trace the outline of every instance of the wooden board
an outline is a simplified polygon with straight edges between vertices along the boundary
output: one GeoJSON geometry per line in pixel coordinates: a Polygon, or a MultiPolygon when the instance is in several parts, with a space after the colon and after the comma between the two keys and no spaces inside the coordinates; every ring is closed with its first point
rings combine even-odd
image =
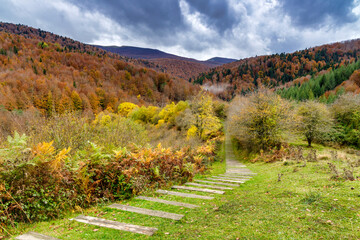
{"type": "Polygon", "coordinates": [[[201,184],[189,182],[185,183],[185,185],[188,185],[202,187],[206,187],[215,189],[224,190],[230,190],[234,189],[229,187],[217,186],[211,185],[201,184]]]}
{"type": "Polygon", "coordinates": [[[87,224],[114,229],[136,233],[148,235],[153,235],[158,229],[156,228],[140,226],[131,224],[108,220],[99,218],[81,215],[79,215],[79,216],[75,218],[69,220],[73,220],[87,224]]]}
{"type": "Polygon", "coordinates": [[[149,201],[161,203],[177,206],[185,207],[187,208],[191,208],[191,209],[199,207],[198,205],[191,204],[179,202],[173,201],[169,201],[157,198],[147,197],[143,196],[139,196],[135,198],[138,199],[145,200],[149,201]]]}
{"type": "Polygon", "coordinates": [[[142,214],[152,216],[164,218],[175,220],[179,220],[184,217],[184,215],[172,213],[161,211],[154,210],[136,207],[132,206],[117,204],[113,204],[108,206],[107,207],[121,210],[131,212],[142,214]]]}
{"type": "Polygon", "coordinates": [[[199,182],[203,183],[212,184],[220,185],[229,186],[237,187],[241,185],[238,184],[234,184],[221,182],[218,181],[218,182],[211,181],[201,180],[194,180],[195,182],[199,182]]]}
{"type": "Polygon", "coordinates": [[[22,240],[59,240],[59,239],[49,236],[45,235],[35,232],[30,231],[22,235],[16,237],[15,239],[22,240]]]}
{"type": "Polygon", "coordinates": [[[222,191],[216,190],[204,188],[197,188],[193,187],[179,186],[176,185],[171,187],[174,189],[180,189],[194,191],[210,193],[219,194],[223,194],[226,192],[222,191]]]}
{"type": "Polygon", "coordinates": [[[155,192],[159,193],[171,195],[185,197],[192,198],[205,199],[210,200],[215,198],[213,197],[205,196],[194,194],[190,194],[178,192],[172,191],[162,190],[158,190],[155,192]]]}
{"type": "Polygon", "coordinates": [[[244,181],[238,180],[231,180],[216,178],[208,178],[208,180],[212,180],[213,181],[214,180],[226,182],[235,183],[244,183],[244,181]]]}

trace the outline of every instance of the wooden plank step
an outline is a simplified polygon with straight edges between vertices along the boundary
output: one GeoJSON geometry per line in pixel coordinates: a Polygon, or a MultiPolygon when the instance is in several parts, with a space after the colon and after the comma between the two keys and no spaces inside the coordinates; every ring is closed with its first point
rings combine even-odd
{"type": "Polygon", "coordinates": [[[241,185],[237,184],[233,184],[221,182],[208,181],[204,180],[195,180],[193,181],[198,182],[210,184],[222,185],[229,186],[237,187],[241,185]]]}
{"type": "Polygon", "coordinates": [[[244,183],[244,181],[236,180],[231,180],[216,178],[208,178],[208,180],[214,180],[226,182],[235,183],[244,183]]]}
{"type": "Polygon", "coordinates": [[[236,172],[226,172],[226,174],[236,174],[244,176],[254,176],[258,174],[250,173],[236,172]]]}
{"type": "Polygon", "coordinates": [[[145,200],[149,201],[161,203],[167,204],[175,206],[179,206],[193,209],[199,207],[198,205],[191,204],[179,202],[173,201],[169,201],[157,198],[147,197],[143,196],[139,196],[135,198],[138,199],[145,200]]]}
{"type": "Polygon", "coordinates": [[[225,174],[220,174],[217,176],[222,176],[226,177],[224,176],[235,177],[242,177],[247,178],[251,178],[254,176],[244,175],[240,173],[223,173],[225,174]]]}
{"type": "Polygon", "coordinates": [[[226,192],[222,191],[216,190],[204,188],[197,188],[193,187],[179,186],[175,185],[171,187],[174,189],[180,189],[194,191],[204,192],[209,193],[219,194],[223,194],[226,192]]]}
{"type": "Polygon", "coordinates": [[[30,231],[22,235],[16,237],[15,239],[22,240],[58,240],[60,239],[49,236],[45,235],[35,232],[30,231]]]}
{"type": "Polygon", "coordinates": [[[203,199],[207,199],[210,200],[215,198],[213,197],[205,196],[194,194],[190,194],[178,192],[173,191],[161,190],[160,189],[156,191],[158,193],[172,195],[184,197],[193,198],[203,199]]]}
{"type": "Polygon", "coordinates": [[[125,231],[142,234],[151,236],[152,235],[158,230],[157,228],[147,227],[124,223],[93,217],[81,215],[79,215],[79,216],[75,218],[69,220],[73,220],[87,224],[114,229],[119,230],[125,231]]]}
{"type": "Polygon", "coordinates": [[[164,218],[175,220],[179,220],[184,217],[184,215],[172,213],[161,211],[154,210],[136,207],[132,206],[117,204],[113,204],[108,206],[107,207],[121,210],[131,212],[142,214],[152,216],[164,218]]]}
{"type": "Polygon", "coordinates": [[[234,188],[227,187],[217,186],[211,185],[201,184],[189,182],[185,183],[185,185],[188,185],[202,187],[206,187],[215,189],[224,190],[231,190],[234,188]]]}
{"type": "Polygon", "coordinates": [[[249,179],[250,178],[238,177],[229,177],[217,176],[213,176],[213,177],[221,179],[233,180],[248,181],[249,179]]]}
{"type": "Polygon", "coordinates": [[[232,169],[228,169],[227,168],[226,173],[241,174],[256,174],[252,172],[253,171],[247,170],[249,171],[239,170],[232,169]]]}
{"type": "Polygon", "coordinates": [[[250,171],[233,170],[231,170],[227,169],[225,173],[230,174],[228,173],[235,174],[248,174],[255,175],[257,174],[250,171]]]}
{"type": "Polygon", "coordinates": [[[253,177],[241,176],[233,176],[219,175],[220,176],[215,176],[213,177],[220,178],[225,178],[240,179],[249,180],[253,177]]]}

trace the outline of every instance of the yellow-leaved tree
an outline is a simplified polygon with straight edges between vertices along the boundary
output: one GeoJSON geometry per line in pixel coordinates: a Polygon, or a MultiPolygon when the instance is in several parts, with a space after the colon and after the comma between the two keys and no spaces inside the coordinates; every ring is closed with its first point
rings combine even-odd
{"type": "MultiPolygon", "coordinates": [[[[191,104],[191,108],[194,118],[194,122],[193,126],[197,127],[197,133],[200,138],[204,140],[208,139],[216,135],[222,126],[220,120],[215,113],[212,97],[202,92],[197,95],[193,100],[191,104]]],[[[195,129],[192,126],[192,133],[195,129]]]]}

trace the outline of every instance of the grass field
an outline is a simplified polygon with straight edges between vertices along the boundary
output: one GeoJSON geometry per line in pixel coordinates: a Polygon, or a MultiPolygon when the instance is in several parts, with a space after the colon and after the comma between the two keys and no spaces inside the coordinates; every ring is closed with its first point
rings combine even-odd
{"type": "MultiPolygon", "coordinates": [[[[215,200],[201,200],[169,196],[162,196],[152,193],[147,193],[148,196],[155,196],[168,200],[182,201],[202,206],[195,209],[189,209],[134,199],[121,202],[122,204],[184,214],[184,218],[179,221],[163,219],[111,209],[101,206],[86,210],[81,214],[93,216],[134,224],[158,228],[157,232],[151,237],[93,226],[68,220],[81,212],[71,213],[64,219],[30,225],[20,225],[10,232],[15,236],[27,231],[35,231],[63,239],[228,239],[360,239],[360,180],[351,181],[331,178],[328,162],[331,161],[342,173],[342,168],[346,166],[347,158],[354,161],[360,158],[354,154],[339,152],[337,160],[331,160],[329,149],[321,146],[315,146],[319,151],[319,160],[315,162],[308,162],[304,168],[302,163],[298,163],[294,161],[270,163],[246,163],[250,170],[259,174],[233,190],[226,190],[225,195],[215,195],[215,200]],[[279,182],[278,174],[283,174],[279,182]]],[[[225,173],[225,162],[216,162],[208,175],[225,173]]],[[[356,167],[354,172],[360,175],[359,167],[356,167]]],[[[197,176],[198,180],[207,176],[197,176]]]]}

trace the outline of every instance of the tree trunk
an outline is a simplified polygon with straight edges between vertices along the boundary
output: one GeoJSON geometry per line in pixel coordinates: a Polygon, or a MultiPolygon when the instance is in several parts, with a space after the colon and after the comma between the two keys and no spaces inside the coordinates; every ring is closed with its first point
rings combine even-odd
{"type": "Polygon", "coordinates": [[[308,146],[309,147],[311,147],[312,139],[311,138],[307,138],[308,146]]]}

